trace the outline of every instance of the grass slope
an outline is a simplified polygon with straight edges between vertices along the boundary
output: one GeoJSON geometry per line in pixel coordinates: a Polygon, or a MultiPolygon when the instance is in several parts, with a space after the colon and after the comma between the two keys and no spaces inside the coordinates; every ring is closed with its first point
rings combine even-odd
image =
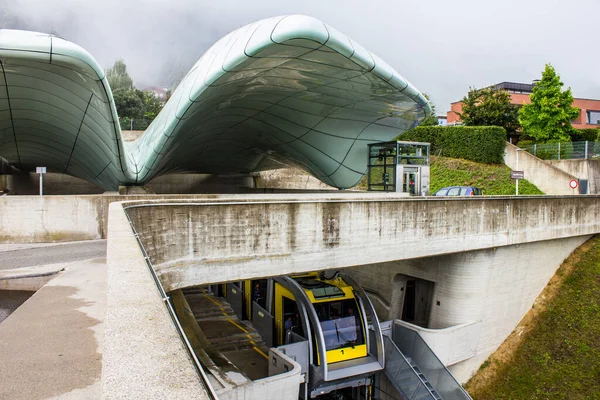
{"type": "MultiPolygon", "coordinates": [[[[443,157],[431,157],[431,176],[430,193],[432,194],[443,187],[452,186],[474,186],[483,189],[484,195],[515,195],[515,185],[514,181],[510,179],[510,168],[502,164],[486,164],[478,163],[462,159],[458,159],[443,157]]],[[[519,185],[519,195],[525,195],[544,194],[536,186],[525,180],[520,180],[519,185]]]]}
{"type": "Polygon", "coordinates": [[[474,399],[600,399],[600,235],[596,235],[574,252],[563,264],[544,292],[539,296],[534,307],[520,324],[522,330],[518,335],[512,334],[496,353],[491,356],[465,387],[474,399]],[[510,340],[519,340],[518,344],[511,348],[510,340]],[[529,316],[529,327],[522,328],[529,316]]]}

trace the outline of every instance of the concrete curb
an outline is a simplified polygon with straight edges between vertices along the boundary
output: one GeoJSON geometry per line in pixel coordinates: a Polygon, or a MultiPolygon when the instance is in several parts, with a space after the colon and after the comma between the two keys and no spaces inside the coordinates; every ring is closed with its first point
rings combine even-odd
{"type": "Polygon", "coordinates": [[[59,263],[40,266],[28,267],[21,268],[10,270],[4,270],[0,271],[0,290],[12,290],[37,291],[60,272],[64,271],[65,267],[73,263],[59,263]]]}

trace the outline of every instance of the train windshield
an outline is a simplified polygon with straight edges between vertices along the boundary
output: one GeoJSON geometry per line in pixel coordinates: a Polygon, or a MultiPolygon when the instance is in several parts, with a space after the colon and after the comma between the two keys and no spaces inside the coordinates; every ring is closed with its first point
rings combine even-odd
{"type": "Polygon", "coordinates": [[[362,325],[358,310],[357,304],[354,299],[341,300],[314,304],[324,336],[325,342],[325,346],[327,351],[364,344],[364,338],[362,330],[362,325]]]}

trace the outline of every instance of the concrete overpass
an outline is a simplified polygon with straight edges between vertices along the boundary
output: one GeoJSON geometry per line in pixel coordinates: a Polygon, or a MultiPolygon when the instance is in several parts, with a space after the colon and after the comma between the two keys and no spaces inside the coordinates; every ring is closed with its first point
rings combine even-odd
{"type": "MultiPolygon", "coordinates": [[[[341,193],[313,195],[230,196],[207,199],[130,201],[110,204],[108,231],[108,292],[103,377],[103,393],[113,393],[129,385],[139,395],[150,397],[160,391],[166,375],[178,382],[172,396],[201,394],[203,389],[165,308],[165,304],[148,269],[150,264],[167,291],[195,285],[328,269],[347,269],[376,299],[380,319],[401,318],[409,281],[416,282],[418,295],[413,312],[425,318],[417,324],[402,323],[419,332],[458,378],[464,382],[512,331],[565,258],[592,235],[600,232],[600,204],[597,196],[551,196],[471,198],[401,198],[387,194],[359,194],[341,193]],[[139,341],[140,332],[144,332],[144,341],[139,341]],[[167,352],[168,360],[160,361],[167,352]]],[[[285,388],[272,383],[263,393],[284,395],[285,388]]]]}

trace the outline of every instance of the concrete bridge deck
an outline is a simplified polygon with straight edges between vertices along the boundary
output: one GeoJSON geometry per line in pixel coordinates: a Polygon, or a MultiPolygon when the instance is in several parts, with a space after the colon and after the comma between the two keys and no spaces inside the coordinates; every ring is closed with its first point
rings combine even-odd
{"type": "Polygon", "coordinates": [[[283,275],[323,269],[340,268],[398,260],[412,259],[594,234],[600,231],[600,196],[552,196],[441,198],[437,197],[417,198],[395,197],[390,194],[370,195],[345,193],[338,195],[251,196],[201,201],[148,201],[126,202],[123,206],[167,291],[180,288],[219,281],[228,281],[273,275],[283,275]]]}

